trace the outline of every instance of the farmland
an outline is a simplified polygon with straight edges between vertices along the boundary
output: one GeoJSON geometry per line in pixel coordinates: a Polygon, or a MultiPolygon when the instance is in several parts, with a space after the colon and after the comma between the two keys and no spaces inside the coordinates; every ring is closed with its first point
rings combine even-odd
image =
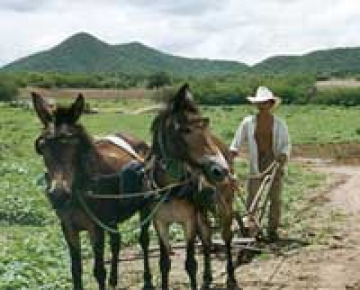
{"type": "MultiPolygon", "coordinates": [[[[0,104],[0,231],[0,289],[69,289],[71,284],[67,249],[59,228],[57,220],[45,197],[42,188],[36,183],[44,170],[40,157],[35,154],[33,147],[34,140],[39,133],[41,126],[33,111],[10,107],[6,104],[0,104]]],[[[287,121],[294,145],[315,144],[327,144],[360,143],[360,116],[358,107],[351,108],[309,105],[291,105],[280,107],[276,113],[287,121]]],[[[289,174],[286,178],[284,232],[294,237],[304,237],[301,221],[296,220],[298,226],[294,227],[295,215],[291,214],[296,211],[303,196],[319,186],[324,179],[323,175],[308,171],[300,165],[291,163],[289,170],[289,174]]],[[[137,115],[112,113],[83,115],[82,122],[91,134],[100,135],[110,134],[117,131],[127,131],[150,141],[149,127],[154,113],[137,115]]],[[[211,118],[211,128],[229,145],[239,121],[254,110],[249,106],[203,106],[203,113],[211,118]]],[[[136,109],[152,103],[140,101],[105,101],[91,100],[91,106],[102,108],[115,108],[122,112],[136,109]]],[[[124,225],[124,243],[130,245],[134,243],[136,236],[130,230],[136,225],[133,221],[124,225]]],[[[315,243],[323,240],[330,233],[318,232],[310,239],[315,243]]],[[[92,280],[91,271],[87,266],[83,280],[89,284],[92,280]]],[[[241,160],[238,164],[238,171],[242,177],[246,174],[245,166],[241,160]]],[[[89,258],[91,254],[87,246],[83,259],[89,258]]],[[[174,231],[173,238],[178,236],[174,231]]]]}

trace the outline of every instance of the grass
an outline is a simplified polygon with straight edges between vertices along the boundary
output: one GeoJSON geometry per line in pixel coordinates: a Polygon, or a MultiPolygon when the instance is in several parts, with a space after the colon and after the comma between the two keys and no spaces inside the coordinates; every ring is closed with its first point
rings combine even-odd
{"type": "MultiPolygon", "coordinates": [[[[33,112],[0,104],[0,274],[0,289],[68,289],[71,282],[67,249],[58,225],[58,221],[48,203],[42,189],[35,183],[44,169],[41,159],[34,151],[33,143],[40,130],[41,126],[33,112]]],[[[294,144],[315,143],[360,142],[360,119],[359,108],[346,109],[338,107],[308,106],[282,106],[277,113],[287,121],[294,144]]],[[[294,235],[303,235],[301,217],[296,216],[301,200],[323,182],[323,176],[307,171],[295,164],[290,164],[289,174],[285,179],[284,202],[284,229],[294,235]]],[[[130,115],[107,113],[108,114],[86,115],[81,120],[92,134],[103,135],[118,131],[129,131],[150,141],[149,128],[153,115],[130,115]]],[[[234,107],[223,106],[221,107],[207,107],[203,108],[205,114],[211,117],[213,130],[227,143],[231,141],[234,132],[240,120],[254,109],[248,106],[234,107]]],[[[123,239],[126,245],[135,243],[138,231],[132,231],[138,221],[135,219],[121,226],[125,233],[123,239]]],[[[129,104],[127,100],[126,102],[98,104],[104,107],[138,108],[144,106],[143,102],[129,104]]],[[[92,281],[91,270],[87,267],[84,271],[84,281],[92,281]]],[[[241,160],[238,170],[244,174],[246,166],[241,160]]],[[[85,248],[85,258],[91,256],[88,244],[85,248]]],[[[174,238],[179,238],[179,232],[175,230],[172,234],[174,238]]]]}
{"type": "MultiPolygon", "coordinates": [[[[282,106],[274,113],[286,121],[293,144],[320,144],[337,143],[360,142],[360,107],[347,108],[336,106],[327,106],[307,105],[303,106],[296,105],[282,106]]],[[[205,113],[210,116],[214,130],[224,140],[229,144],[237,127],[244,116],[255,113],[254,108],[249,106],[222,106],[220,107],[208,107],[204,108],[205,113]]]]}

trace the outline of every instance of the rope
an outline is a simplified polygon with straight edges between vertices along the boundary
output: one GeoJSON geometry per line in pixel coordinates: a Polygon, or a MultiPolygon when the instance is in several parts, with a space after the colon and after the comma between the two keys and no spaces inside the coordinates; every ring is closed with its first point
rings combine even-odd
{"type": "Polygon", "coordinates": [[[183,181],[170,184],[166,186],[152,190],[147,191],[143,192],[137,192],[126,194],[120,194],[122,195],[116,194],[95,194],[91,191],[87,191],[85,192],[87,197],[91,198],[100,199],[125,199],[137,197],[144,197],[156,195],[163,191],[167,191],[178,186],[185,185],[185,184],[189,183],[189,179],[183,181]]]}
{"type": "MultiPolygon", "coordinates": [[[[110,227],[100,220],[88,206],[83,198],[84,197],[80,194],[77,195],[80,203],[88,216],[100,227],[104,230],[111,233],[115,234],[119,234],[121,232],[117,229],[115,229],[110,227]]],[[[139,226],[142,227],[150,221],[160,207],[166,200],[170,194],[170,190],[168,190],[161,198],[157,204],[154,207],[148,216],[143,220],[141,222],[139,226]]]]}
{"type": "Polygon", "coordinates": [[[263,172],[255,174],[252,174],[248,175],[247,179],[260,179],[264,177],[264,176],[269,174],[275,166],[275,165],[279,165],[279,161],[278,163],[275,159],[263,172]]]}

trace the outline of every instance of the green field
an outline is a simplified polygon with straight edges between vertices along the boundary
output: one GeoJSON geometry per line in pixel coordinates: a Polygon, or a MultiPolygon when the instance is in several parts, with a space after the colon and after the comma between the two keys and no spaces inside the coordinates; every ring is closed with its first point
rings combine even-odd
{"type": "MultiPolygon", "coordinates": [[[[0,265],[0,289],[69,289],[70,281],[69,260],[65,244],[59,229],[57,220],[46,199],[42,189],[36,185],[36,180],[44,170],[40,157],[35,154],[33,146],[34,140],[39,133],[41,126],[33,111],[13,108],[1,103],[0,108],[0,265]]],[[[349,108],[317,106],[282,106],[277,113],[287,121],[294,144],[352,142],[360,142],[360,116],[358,107],[349,108]]],[[[87,115],[82,118],[82,122],[92,134],[103,135],[119,131],[128,131],[149,141],[149,128],[153,115],[131,115],[108,113],[104,114],[87,115]]],[[[291,213],[303,195],[320,184],[324,177],[305,170],[298,165],[291,163],[286,179],[285,198],[285,229],[291,232],[293,219],[291,213]]],[[[203,107],[204,113],[210,117],[213,130],[227,143],[231,141],[233,134],[240,120],[254,109],[248,106],[203,107]]],[[[116,106],[125,110],[131,108],[141,107],[144,103],[134,104],[117,102],[104,104],[104,107],[116,106]]],[[[128,244],[132,244],[136,237],[128,230],[123,240],[128,244]]],[[[84,281],[91,281],[91,271],[85,269],[84,281]]],[[[244,164],[239,164],[241,176],[245,174],[244,164]]],[[[84,256],[89,258],[91,254],[87,247],[84,256]]],[[[124,228],[134,226],[129,224],[124,228]]]]}

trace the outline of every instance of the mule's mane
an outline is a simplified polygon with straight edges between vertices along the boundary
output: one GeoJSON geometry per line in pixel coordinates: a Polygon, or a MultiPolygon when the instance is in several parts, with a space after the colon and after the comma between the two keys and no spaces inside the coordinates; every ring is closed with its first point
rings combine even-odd
{"type": "Polygon", "coordinates": [[[161,150],[159,142],[159,135],[161,139],[162,137],[163,139],[163,134],[162,130],[164,130],[164,124],[169,115],[170,110],[165,109],[158,114],[153,121],[151,126],[152,138],[151,152],[157,155],[161,153],[161,150]]]}
{"type": "Polygon", "coordinates": [[[164,107],[155,118],[152,123],[151,128],[151,133],[155,134],[159,128],[165,121],[168,118],[172,116],[177,117],[179,121],[186,119],[186,113],[200,114],[199,108],[193,100],[189,98],[185,98],[180,104],[178,100],[178,95],[175,95],[171,98],[170,98],[165,102],[164,107]]]}

